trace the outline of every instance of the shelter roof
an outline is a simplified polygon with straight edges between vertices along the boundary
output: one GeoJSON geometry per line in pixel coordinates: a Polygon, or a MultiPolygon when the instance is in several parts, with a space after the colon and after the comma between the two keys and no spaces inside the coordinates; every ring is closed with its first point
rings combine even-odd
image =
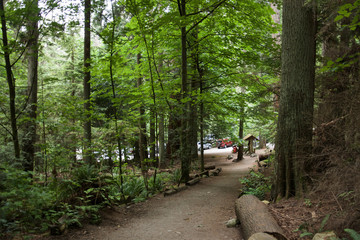
{"type": "Polygon", "coordinates": [[[251,140],[255,139],[258,140],[256,137],[251,134],[246,135],[243,139],[246,140],[251,140]]]}

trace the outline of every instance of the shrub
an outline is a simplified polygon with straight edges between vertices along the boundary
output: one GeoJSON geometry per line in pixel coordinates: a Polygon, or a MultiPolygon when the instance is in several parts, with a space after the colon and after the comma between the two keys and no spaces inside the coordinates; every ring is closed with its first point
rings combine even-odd
{"type": "Polygon", "coordinates": [[[241,195],[244,194],[250,194],[254,195],[260,199],[260,200],[264,200],[265,198],[265,194],[271,190],[271,181],[270,177],[265,177],[262,173],[258,172],[256,172],[252,169],[248,175],[243,178],[240,179],[240,183],[241,182],[243,186],[241,190],[241,195]]]}
{"type": "Polygon", "coordinates": [[[31,231],[42,231],[47,229],[48,223],[43,220],[47,211],[50,210],[56,201],[55,192],[47,187],[41,186],[35,183],[32,183],[32,179],[28,172],[21,171],[7,166],[2,173],[2,190],[0,193],[0,235],[6,236],[11,233],[19,233],[31,231]]]}

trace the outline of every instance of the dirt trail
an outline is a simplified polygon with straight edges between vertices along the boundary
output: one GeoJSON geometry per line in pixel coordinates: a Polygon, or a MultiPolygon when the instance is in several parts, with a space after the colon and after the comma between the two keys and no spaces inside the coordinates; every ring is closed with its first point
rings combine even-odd
{"type": "Polygon", "coordinates": [[[231,148],[221,150],[212,149],[205,151],[206,157],[206,164],[214,164],[223,170],[219,176],[201,179],[201,182],[183,191],[173,195],[165,197],[161,194],[155,196],[145,202],[120,208],[116,211],[108,209],[103,216],[103,222],[98,226],[88,225],[83,229],[79,231],[70,232],[66,235],[66,239],[96,239],[112,240],[119,239],[142,240],[165,240],[180,239],[184,240],[233,239],[242,239],[239,228],[227,228],[225,224],[228,220],[235,218],[234,203],[237,197],[240,184],[238,180],[240,176],[248,172],[248,168],[253,166],[256,159],[248,157],[236,164],[225,158],[231,154],[231,148]]]}

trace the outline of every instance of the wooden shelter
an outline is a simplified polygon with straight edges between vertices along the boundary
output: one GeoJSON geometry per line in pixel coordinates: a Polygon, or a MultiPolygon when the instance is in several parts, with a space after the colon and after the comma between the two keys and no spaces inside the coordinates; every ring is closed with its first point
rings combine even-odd
{"type": "Polygon", "coordinates": [[[254,142],[252,141],[257,140],[259,140],[256,137],[251,134],[246,135],[243,139],[243,140],[248,141],[248,148],[249,154],[255,153],[254,146],[254,142]]]}

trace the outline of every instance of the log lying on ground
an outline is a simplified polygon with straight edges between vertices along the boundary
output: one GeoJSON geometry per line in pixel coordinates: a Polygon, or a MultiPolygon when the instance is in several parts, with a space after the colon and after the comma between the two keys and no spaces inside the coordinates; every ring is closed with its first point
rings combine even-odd
{"type": "Polygon", "coordinates": [[[211,170],[216,168],[215,165],[207,165],[209,166],[205,166],[204,169],[207,170],[211,170]]]}
{"type": "Polygon", "coordinates": [[[205,175],[209,177],[209,170],[206,170],[197,174],[197,177],[201,177],[205,175]]]}
{"type": "Polygon", "coordinates": [[[200,178],[198,176],[197,178],[193,178],[195,179],[189,180],[190,181],[186,182],[186,185],[190,186],[194,185],[199,182],[200,182],[200,178]]]}
{"type": "Polygon", "coordinates": [[[208,177],[209,177],[209,170],[205,170],[205,171],[199,173],[191,174],[189,175],[191,179],[192,179],[204,176],[204,175],[208,177]]]}
{"type": "Polygon", "coordinates": [[[218,176],[219,174],[222,170],[222,168],[218,168],[214,170],[209,171],[211,172],[209,173],[213,176],[218,176]]]}
{"type": "Polygon", "coordinates": [[[256,233],[252,235],[248,240],[277,240],[276,238],[271,235],[270,235],[266,233],[256,233]]]}
{"type": "Polygon", "coordinates": [[[164,197],[167,196],[172,195],[183,190],[187,189],[187,186],[183,185],[184,186],[180,186],[177,188],[171,189],[164,191],[164,197]]]}
{"type": "MultiPolygon", "coordinates": [[[[239,221],[244,235],[244,239],[247,240],[256,233],[266,233],[271,235],[281,236],[275,239],[286,239],[285,237],[281,238],[283,235],[283,231],[269,212],[267,206],[256,197],[253,195],[244,195],[235,201],[235,209],[236,215],[239,221]]],[[[254,240],[257,238],[251,238],[254,240]]]]}

